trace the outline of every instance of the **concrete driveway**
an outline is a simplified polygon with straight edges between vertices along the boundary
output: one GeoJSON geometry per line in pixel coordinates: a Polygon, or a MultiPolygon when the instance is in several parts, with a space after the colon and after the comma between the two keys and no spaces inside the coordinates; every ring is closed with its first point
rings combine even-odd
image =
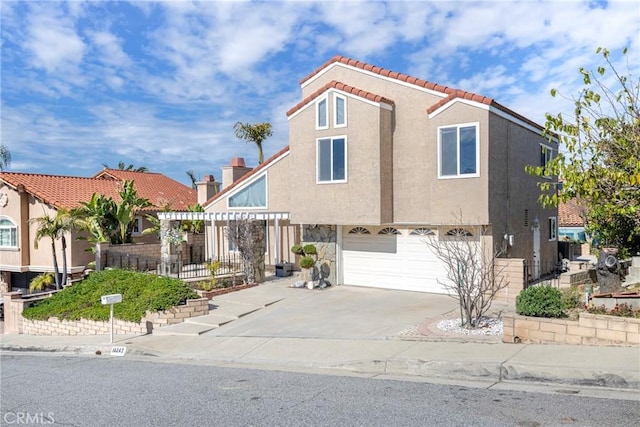
{"type": "Polygon", "coordinates": [[[205,334],[211,336],[308,338],[354,339],[385,339],[398,336],[400,332],[416,325],[428,318],[435,318],[458,308],[457,300],[445,295],[347,286],[330,287],[324,290],[314,290],[290,288],[297,278],[285,278],[269,281],[257,287],[217,297],[211,301],[212,314],[217,304],[242,303],[250,304],[254,301],[263,300],[268,296],[279,301],[205,334]]]}

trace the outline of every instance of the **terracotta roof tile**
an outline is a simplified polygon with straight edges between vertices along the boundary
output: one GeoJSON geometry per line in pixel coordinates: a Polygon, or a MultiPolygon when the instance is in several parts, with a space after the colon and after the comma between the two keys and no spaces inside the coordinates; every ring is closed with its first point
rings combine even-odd
{"type": "Polygon", "coordinates": [[[586,208],[576,199],[570,199],[569,201],[558,203],[558,226],[584,226],[584,220],[583,218],[586,213],[586,208]]]}
{"type": "Polygon", "coordinates": [[[15,188],[21,186],[29,193],[46,203],[58,208],[74,208],[80,206],[80,202],[89,200],[94,193],[104,194],[118,200],[118,191],[122,180],[131,180],[136,181],[134,187],[140,197],[148,198],[154,205],[146,210],[155,210],[166,201],[171,204],[172,209],[180,211],[186,210],[188,205],[197,203],[197,195],[196,191],[162,174],[147,172],[146,173],[105,169],[91,178],[14,172],[0,172],[0,180],[15,188]]]}
{"type": "Polygon", "coordinates": [[[351,66],[383,76],[392,78],[432,90],[447,96],[427,109],[427,113],[431,113],[451,101],[458,97],[491,106],[500,110],[538,129],[543,130],[542,126],[485,96],[475,94],[461,90],[451,88],[400,73],[396,73],[389,70],[345,57],[340,55],[336,55],[301,80],[299,84],[303,84],[317,75],[333,63],[340,63],[351,66]]]}
{"type": "Polygon", "coordinates": [[[377,103],[385,103],[393,106],[395,102],[386,98],[361,89],[356,88],[334,80],[320,88],[297,104],[285,113],[288,117],[293,114],[312,101],[320,96],[329,89],[334,88],[377,103]]]}
{"type": "Polygon", "coordinates": [[[289,151],[289,147],[288,145],[270,157],[261,164],[254,168],[249,172],[240,178],[206,201],[202,206],[205,208],[214,202],[219,199],[224,195],[228,193],[239,185],[267,167],[278,158],[289,151]]]}

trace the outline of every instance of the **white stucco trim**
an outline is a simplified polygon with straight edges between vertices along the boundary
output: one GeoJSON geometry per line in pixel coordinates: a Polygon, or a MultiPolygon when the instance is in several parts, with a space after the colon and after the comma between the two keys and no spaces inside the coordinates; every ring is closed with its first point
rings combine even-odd
{"type": "Polygon", "coordinates": [[[341,62],[333,62],[301,85],[303,89],[310,84],[335,67],[342,67],[377,78],[398,84],[443,98],[449,95],[448,94],[419,86],[394,78],[382,75],[356,67],[345,64],[341,62]]]}
{"type": "Polygon", "coordinates": [[[264,220],[270,220],[281,219],[288,220],[290,216],[289,212],[255,212],[244,211],[240,212],[159,212],[157,217],[161,220],[186,220],[221,221],[245,219],[264,220]]]}

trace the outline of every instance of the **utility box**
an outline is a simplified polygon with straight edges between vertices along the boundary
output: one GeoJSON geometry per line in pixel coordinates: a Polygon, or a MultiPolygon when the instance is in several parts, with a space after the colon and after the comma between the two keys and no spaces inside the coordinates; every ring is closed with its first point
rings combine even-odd
{"type": "Polygon", "coordinates": [[[286,277],[292,275],[293,265],[292,263],[279,263],[275,265],[275,272],[276,276],[281,277],[286,277]]]}

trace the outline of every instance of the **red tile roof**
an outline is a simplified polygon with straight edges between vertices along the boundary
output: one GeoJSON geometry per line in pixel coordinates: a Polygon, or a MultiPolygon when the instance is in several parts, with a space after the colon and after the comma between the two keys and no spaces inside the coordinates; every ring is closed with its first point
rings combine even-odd
{"type": "Polygon", "coordinates": [[[404,74],[385,69],[380,67],[339,55],[338,54],[299,81],[301,85],[315,76],[334,63],[339,63],[361,69],[372,73],[402,81],[420,87],[443,93],[446,96],[433,105],[428,108],[427,113],[433,112],[447,103],[459,98],[470,100],[494,107],[538,129],[543,130],[542,126],[487,97],[469,92],[444,86],[404,74]]]}
{"type": "Polygon", "coordinates": [[[577,199],[570,199],[569,201],[558,203],[558,225],[571,227],[572,226],[584,226],[584,220],[583,218],[586,212],[586,208],[580,204],[577,199]]]}
{"type": "Polygon", "coordinates": [[[155,210],[166,202],[169,202],[173,210],[182,211],[187,210],[187,206],[197,203],[197,192],[190,188],[160,173],[123,171],[111,169],[105,169],[91,178],[10,172],[0,172],[0,180],[15,188],[22,187],[27,192],[46,203],[58,208],[74,208],[80,206],[80,202],[88,201],[95,192],[119,200],[118,191],[122,180],[133,180],[139,197],[148,198],[154,206],[146,210],[155,210]]]}
{"type": "Polygon", "coordinates": [[[202,206],[205,208],[220,198],[224,195],[228,193],[242,183],[258,173],[263,170],[278,158],[283,155],[289,151],[289,147],[288,145],[270,157],[265,161],[261,164],[254,168],[249,172],[241,177],[205,202],[202,206]]]}
{"type": "Polygon", "coordinates": [[[385,103],[390,105],[394,105],[393,101],[383,97],[361,89],[356,88],[334,80],[328,83],[304,99],[286,112],[287,117],[293,114],[312,101],[320,96],[329,89],[334,88],[377,103],[385,103]]]}

